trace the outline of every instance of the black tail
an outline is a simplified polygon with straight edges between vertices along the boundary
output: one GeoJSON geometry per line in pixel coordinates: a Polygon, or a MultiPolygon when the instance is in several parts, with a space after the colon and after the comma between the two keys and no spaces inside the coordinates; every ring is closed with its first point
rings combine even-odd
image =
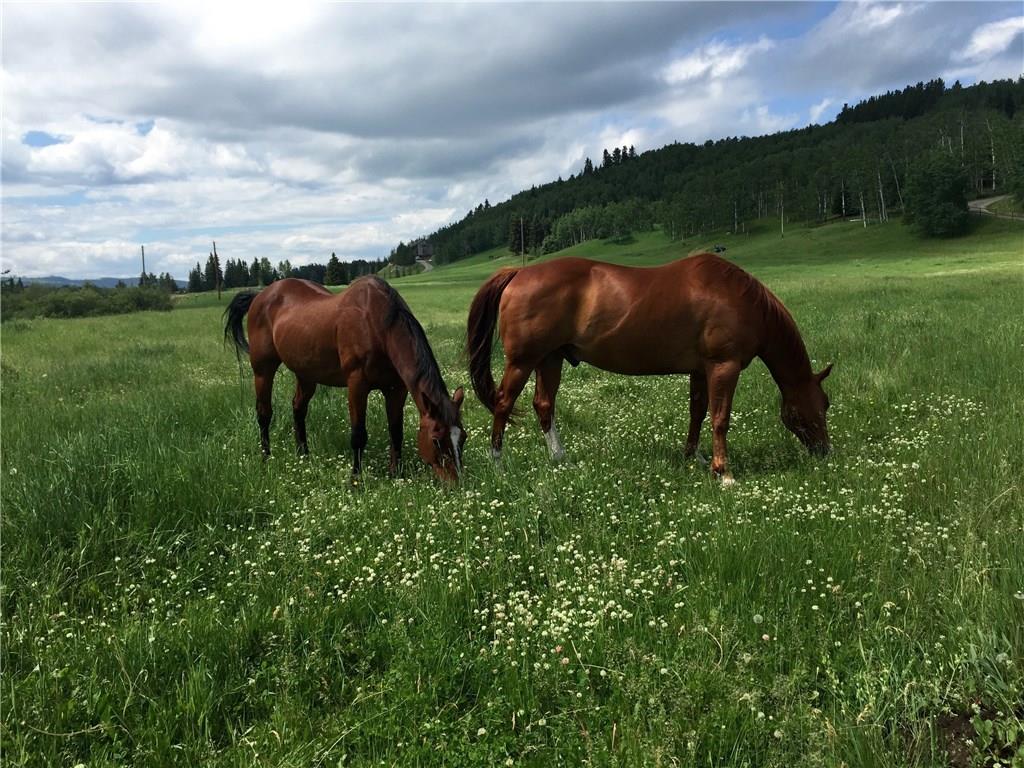
{"type": "Polygon", "coordinates": [[[232,341],[235,347],[237,356],[248,352],[249,348],[243,325],[243,320],[248,311],[253,300],[258,295],[253,292],[240,292],[233,297],[224,313],[225,322],[224,335],[225,341],[232,341]]]}
{"type": "Polygon", "coordinates": [[[491,369],[491,355],[495,328],[497,323],[499,306],[502,293],[517,273],[519,269],[506,269],[497,273],[481,287],[472,301],[467,324],[467,349],[472,384],[477,396],[489,411],[494,412],[496,403],[496,388],[491,369]]]}

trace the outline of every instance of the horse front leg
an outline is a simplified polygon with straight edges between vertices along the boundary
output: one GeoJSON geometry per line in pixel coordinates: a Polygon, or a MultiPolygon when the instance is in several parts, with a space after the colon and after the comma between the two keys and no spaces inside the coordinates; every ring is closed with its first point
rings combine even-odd
{"type": "Polygon", "coordinates": [[[297,377],[295,394],[293,400],[293,415],[296,444],[298,455],[305,456],[309,454],[306,427],[306,420],[309,404],[316,391],[316,383],[302,380],[297,377]]]}
{"type": "Polygon", "coordinates": [[[504,432],[516,401],[524,386],[532,370],[532,366],[507,365],[497,395],[492,425],[491,444],[492,459],[498,460],[501,455],[504,432]]]}
{"type": "Polygon", "coordinates": [[[347,386],[348,392],[348,401],[351,429],[351,446],[353,453],[353,463],[352,474],[354,478],[360,474],[363,454],[368,440],[366,428],[366,416],[369,388],[360,376],[354,376],[349,379],[347,386]]]}
{"type": "Polygon", "coordinates": [[[403,420],[404,408],[408,394],[407,388],[402,384],[384,391],[390,441],[389,471],[392,476],[397,476],[400,470],[404,425],[403,420]]]}
{"type": "Polygon", "coordinates": [[[713,457],[711,465],[712,474],[721,479],[723,485],[732,485],[735,481],[728,468],[727,459],[727,437],[734,394],[741,368],[734,360],[710,365],[707,370],[707,384],[712,421],[713,437],[713,457]]]}
{"type": "Polygon", "coordinates": [[[690,420],[688,434],[684,450],[684,458],[696,457],[705,466],[708,462],[698,451],[700,435],[703,421],[708,412],[708,393],[707,376],[702,372],[690,374],[689,412],[690,420]]]}

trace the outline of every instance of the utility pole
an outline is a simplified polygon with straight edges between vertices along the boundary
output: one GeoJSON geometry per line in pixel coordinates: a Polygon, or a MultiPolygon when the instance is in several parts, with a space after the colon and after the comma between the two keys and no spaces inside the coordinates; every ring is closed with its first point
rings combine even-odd
{"type": "Polygon", "coordinates": [[[145,261],[144,244],[139,247],[141,248],[142,270],[140,285],[145,285],[146,281],[146,272],[145,261]]]}
{"type": "Polygon", "coordinates": [[[219,301],[221,297],[221,271],[219,263],[219,257],[217,256],[216,245],[215,241],[213,241],[213,249],[215,273],[215,278],[217,289],[217,297],[219,301]]]}

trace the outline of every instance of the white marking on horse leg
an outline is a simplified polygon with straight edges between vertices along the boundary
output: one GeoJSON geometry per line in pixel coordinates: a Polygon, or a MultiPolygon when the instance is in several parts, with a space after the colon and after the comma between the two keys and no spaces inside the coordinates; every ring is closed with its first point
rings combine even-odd
{"type": "Polygon", "coordinates": [[[497,462],[501,459],[501,449],[495,449],[493,446],[491,449],[491,456],[494,461],[497,462]]]}
{"type": "Polygon", "coordinates": [[[565,455],[564,448],[560,441],[556,425],[554,419],[552,418],[550,429],[544,433],[551,459],[555,461],[559,461],[563,459],[565,455]]]}
{"type": "Polygon", "coordinates": [[[735,486],[737,482],[734,478],[730,473],[726,473],[721,476],[720,480],[723,488],[729,488],[735,486]]]}

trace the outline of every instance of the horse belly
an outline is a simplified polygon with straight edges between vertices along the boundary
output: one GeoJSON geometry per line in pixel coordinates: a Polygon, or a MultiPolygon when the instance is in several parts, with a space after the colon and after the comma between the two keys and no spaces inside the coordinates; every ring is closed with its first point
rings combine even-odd
{"type": "Polygon", "coordinates": [[[341,387],[346,385],[346,378],[333,334],[315,333],[314,329],[293,327],[275,330],[274,341],[278,354],[285,366],[301,379],[323,385],[341,387]]]}
{"type": "Polygon", "coordinates": [[[574,346],[573,350],[580,360],[596,367],[615,373],[629,375],[661,375],[685,373],[702,370],[703,366],[696,348],[675,341],[660,339],[631,339],[610,343],[606,341],[586,346],[574,346]]]}

